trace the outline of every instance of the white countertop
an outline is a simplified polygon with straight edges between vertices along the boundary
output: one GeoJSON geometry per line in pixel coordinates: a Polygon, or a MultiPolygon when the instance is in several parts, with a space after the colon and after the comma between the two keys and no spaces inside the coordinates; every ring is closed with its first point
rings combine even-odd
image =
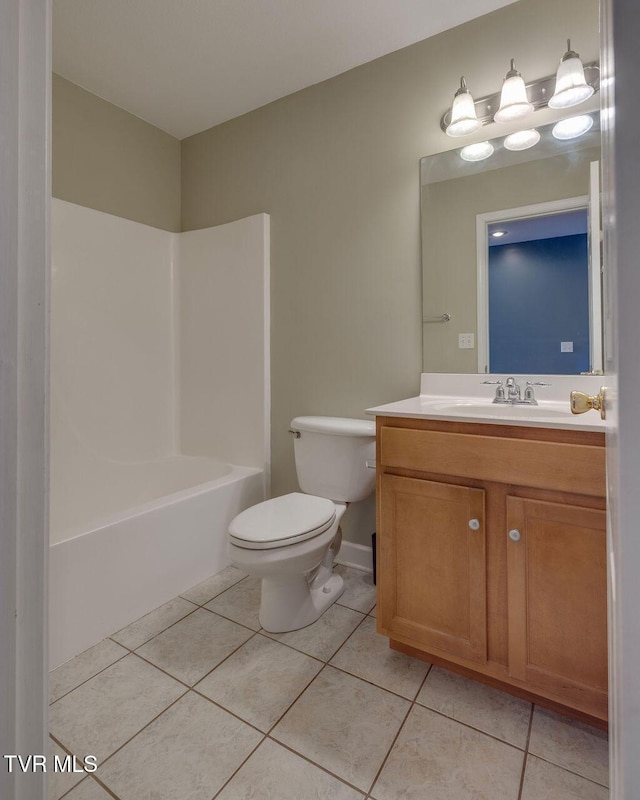
{"type": "Polygon", "coordinates": [[[573,415],[570,410],[569,395],[573,389],[595,395],[606,381],[606,376],[513,376],[521,387],[523,394],[526,380],[547,383],[551,385],[534,387],[538,405],[532,406],[517,404],[496,404],[492,402],[496,387],[492,385],[483,385],[484,381],[506,380],[508,376],[492,375],[455,375],[424,373],[421,377],[421,393],[417,396],[367,409],[366,413],[376,416],[388,416],[522,426],[605,432],[605,423],[596,410],[580,415],[573,415]]]}

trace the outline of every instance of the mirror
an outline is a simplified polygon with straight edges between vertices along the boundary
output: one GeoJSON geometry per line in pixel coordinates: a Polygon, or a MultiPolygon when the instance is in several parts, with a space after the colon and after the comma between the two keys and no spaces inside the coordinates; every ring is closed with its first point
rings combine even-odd
{"type": "Polygon", "coordinates": [[[542,138],[534,148],[513,152],[502,147],[502,138],[493,140],[494,154],[481,162],[464,161],[458,149],[423,158],[420,162],[423,295],[423,368],[424,372],[551,374],[572,374],[602,370],[602,347],[599,191],[600,128],[597,112],[593,112],[594,126],[582,137],[563,141],[552,137],[552,124],[538,128],[542,138]]]}

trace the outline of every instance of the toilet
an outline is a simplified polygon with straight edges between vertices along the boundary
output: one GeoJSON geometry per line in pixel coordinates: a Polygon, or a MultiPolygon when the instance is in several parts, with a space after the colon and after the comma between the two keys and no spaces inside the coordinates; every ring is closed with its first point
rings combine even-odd
{"type": "Polygon", "coordinates": [[[333,572],[333,564],[341,543],[340,523],[349,503],[363,500],[375,490],[375,423],[371,421],[333,417],[308,416],[295,418],[291,424],[298,481],[303,493],[296,492],[262,502],[247,509],[233,519],[228,530],[228,556],[234,566],[262,580],[259,619],[261,626],[268,632],[285,632],[305,627],[319,618],[340,596],[344,589],[342,577],[333,572]]]}

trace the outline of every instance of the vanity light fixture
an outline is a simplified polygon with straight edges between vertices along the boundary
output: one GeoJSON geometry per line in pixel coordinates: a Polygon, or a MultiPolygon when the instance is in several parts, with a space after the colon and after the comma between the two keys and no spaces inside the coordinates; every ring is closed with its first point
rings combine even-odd
{"type": "Polygon", "coordinates": [[[460,150],[460,156],[463,160],[471,162],[480,161],[490,157],[494,151],[493,145],[487,141],[467,145],[460,150]]]}
{"type": "Polygon", "coordinates": [[[568,48],[556,73],[525,84],[515,65],[515,60],[511,58],[511,69],[506,73],[501,92],[475,99],[471,95],[463,78],[452,105],[441,118],[440,127],[448,136],[461,137],[476,132],[480,127],[496,122],[510,122],[527,116],[532,112],[548,107],[556,109],[569,108],[586,100],[599,90],[599,67],[597,62],[583,65],[578,54],[572,50],[568,39],[568,48]]]}
{"type": "Polygon", "coordinates": [[[585,81],[584,68],[578,53],[571,49],[571,42],[567,39],[567,51],[564,55],[557,70],[555,92],[548,102],[549,108],[558,109],[572,107],[585,101],[594,94],[594,88],[585,81]]]}
{"type": "Polygon", "coordinates": [[[594,118],[590,115],[581,115],[564,119],[560,121],[553,127],[552,132],[553,137],[560,140],[568,140],[580,137],[589,131],[592,127],[594,123],[594,118]]]}
{"type": "Polygon", "coordinates": [[[508,232],[505,230],[497,230],[490,233],[490,236],[494,238],[501,238],[505,236],[508,232]]]}
{"type": "Polygon", "coordinates": [[[451,121],[446,128],[446,134],[452,137],[464,136],[473,133],[481,127],[481,122],[478,120],[474,103],[473,98],[468,89],[465,78],[461,77],[460,87],[455,93],[451,111],[451,121]]]}
{"type": "Polygon", "coordinates": [[[529,129],[516,132],[507,136],[504,140],[503,144],[506,149],[512,151],[519,151],[528,149],[536,145],[540,140],[540,133],[534,129],[529,129]]]}
{"type": "Polygon", "coordinates": [[[515,67],[515,60],[511,58],[511,68],[507,73],[504,80],[501,92],[500,101],[500,106],[494,117],[494,122],[509,122],[526,116],[534,110],[533,104],[529,101],[525,84],[521,75],[515,67]]]}

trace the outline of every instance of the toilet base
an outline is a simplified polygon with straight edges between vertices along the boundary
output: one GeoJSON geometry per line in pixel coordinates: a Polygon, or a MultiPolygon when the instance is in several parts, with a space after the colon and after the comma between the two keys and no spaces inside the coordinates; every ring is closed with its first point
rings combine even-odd
{"type": "Polygon", "coordinates": [[[311,585],[306,575],[263,577],[261,589],[261,604],[259,614],[259,620],[262,627],[266,632],[279,633],[296,630],[314,623],[344,592],[344,583],[341,576],[332,573],[322,585],[317,585],[315,580],[311,585]]]}

